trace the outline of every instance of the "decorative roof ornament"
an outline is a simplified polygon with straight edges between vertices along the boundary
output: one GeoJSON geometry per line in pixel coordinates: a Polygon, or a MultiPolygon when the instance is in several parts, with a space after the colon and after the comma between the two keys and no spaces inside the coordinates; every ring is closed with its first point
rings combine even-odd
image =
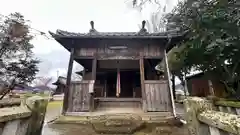
{"type": "Polygon", "coordinates": [[[97,32],[95,28],[94,27],[94,21],[92,21],[90,22],[91,28],[89,31],[90,34],[96,34],[97,32]]]}
{"type": "Polygon", "coordinates": [[[89,23],[91,24],[91,28],[88,33],[82,33],[70,32],[61,30],[57,30],[56,33],[51,32],[49,31],[50,34],[56,39],[61,39],[67,37],[72,38],[76,38],[76,37],[80,38],[89,39],[89,40],[93,38],[105,38],[107,39],[112,38],[117,39],[115,38],[124,39],[130,39],[134,38],[141,39],[149,38],[154,39],[168,39],[169,37],[176,38],[181,38],[185,37],[188,32],[188,31],[177,32],[180,30],[173,29],[175,30],[170,30],[161,32],[149,33],[145,27],[146,23],[146,21],[142,21],[142,25],[141,29],[137,32],[98,32],[94,27],[94,22],[92,21],[89,23]]]}
{"type": "Polygon", "coordinates": [[[143,35],[148,34],[146,27],[145,29],[146,21],[144,19],[142,22],[142,27],[138,33],[138,34],[143,35]]]}

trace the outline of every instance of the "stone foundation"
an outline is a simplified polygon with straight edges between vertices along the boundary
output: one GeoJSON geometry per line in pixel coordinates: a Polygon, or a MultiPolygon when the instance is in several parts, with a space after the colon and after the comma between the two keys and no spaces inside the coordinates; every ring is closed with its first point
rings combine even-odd
{"type": "MultiPolygon", "coordinates": [[[[183,126],[179,120],[180,119],[176,119],[173,117],[164,117],[158,118],[156,119],[157,116],[152,116],[152,118],[148,118],[148,119],[144,116],[133,114],[115,114],[117,115],[112,115],[88,116],[87,117],[81,116],[62,116],[53,123],[58,124],[78,124],[86,126],[91,127],[95,130],[96,133],[103,134],[120,134],[131,135],[129,134],[138,135],[166,135],[170,135],[178,129],[180,133],[181,132],[185,132],[186,131],[178,127],[183,127],[183,126]],[[170,129],[174,129],[175,130],[170,130],[170,129]]],[[[175,134],[178,135],[186,135],[184,134],[175,134]]]]}
{"type": "Polygon", "coordinates": [[[185,112],[189,134],[190,135],[223,135],[221,134],[227,135],[240,134],[240,120],[239,115],[233,114],[232,115],[231,111],[227,112],[215,111],[219,109],[215,109],[219,104],[214,105],[214,100],[208,100],[204,98],[196,97],[189,97],[184,101],[185,111],[185,112]]]}
{"type": "Polygon", "coordinates": [[[14,103],[8,102],[10,103],[5,105],[8,107],[1,108],[0,109],[0,135],[41,135],[41,132],[44,120],[45,112],[46,112],[47,100],[46,100],[41,97],[36,96],[34,97],[28,98],[24,104],[23,102],[20,106],[9,107],[10,104],[10,106],[14,104],[15,106],[15,101],[14,103]]]}

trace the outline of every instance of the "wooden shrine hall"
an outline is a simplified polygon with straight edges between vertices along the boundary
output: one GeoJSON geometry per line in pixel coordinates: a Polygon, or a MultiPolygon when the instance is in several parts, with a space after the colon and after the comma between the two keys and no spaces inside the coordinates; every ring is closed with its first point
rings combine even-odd
{"type": "Polygon", "coordinates": [[[184,37],[184,34],[174,31],[170,32],[152,33],[148,33],[145,27],[145,21],[142,22],[142,28],[137,32],[98,32],[94,27],[94,22],[90,21],[91,27],[89,33],[75,33],[59,30],[55,33],[50,32],[54,39],[70,52],[70,57],[67,77],[63,108],[63,114],[71,112],[94,112],[100,109],[115,108],[128,108],[139,109],[145,112],[174,112],[173,94],[169,86],[169,73],[166,65],[164,71],[156,71],[156,65],[163,60],[167,61],[166,54],[167,51],[184,37]],[[84,70],[77,73],[82,75],[82,81],[71,81],[71,77],[74,60],[83,66],[84,70]]]}

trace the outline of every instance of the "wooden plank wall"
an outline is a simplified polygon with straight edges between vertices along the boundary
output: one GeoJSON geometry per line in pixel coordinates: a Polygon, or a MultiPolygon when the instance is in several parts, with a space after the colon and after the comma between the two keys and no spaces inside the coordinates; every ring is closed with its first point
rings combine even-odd
{"type": "Polygon", "coordinates": [[[145,87],[146,96],[147,104],[147,111],[159,112],[163,111],[163,112],[167,111],[171,111],[172,110],[171,107],[170,95],[169,92],[168,85],[167,81],[155,80],[146,80],[144,81],[145,87]]]}
{"type": "MultiPolygon", "coordinates": [[[[210,93],[208,81],[207,79],[202,79],[204,78],[196,79],[198,78],[194,79],[195,78],[188,80],[189,87],[190,85],[190,89],[189,91],[191,96],[206,97],[212,94],[210,94],[210,93]]],[[[215,81],[212,81],[213,85],[213,88],[215,96],[220,97],[224,97],[226,96],[225,89],[224,85],[219,82],[215,81]]]]}
{"type": "Polygon", "coordinates": [[[128,56],[126,55],[132,56],[136,56],[153,57],[162,57],[163,55],[163,49],[158,45],[136,45],[128,46],[128,48],[120,51],[119,50],[115,50],[109,49],[109,48],[106,44],[105,46],[93,47],[85,48],[87,47],[80,48],[76,50],[75,55],[78,56],[94,56],[94,54],[102,56],[105,55],[119,55],[124,54],[124,56],[128,56]]]}
{"type": "Polygon", "coordinates": [[[69,104],[68,111],[69,112],[80,112],[89,111],[90,109],[90,102],[89,104],[90,98],[89,100],[90,96],[89,91],[90,81],[83,81],[79,82],[72,82],[70,86],[69,104]]]}
{"type": "Polygon", "coordinates": [[[190,95],[192,96],[205,97],[209,95],[210,95],[209,87],[208,84],[208,80],[200,79],[192,79],[190,84],[192,84],[191,87],[191,91],[190,95]]]}

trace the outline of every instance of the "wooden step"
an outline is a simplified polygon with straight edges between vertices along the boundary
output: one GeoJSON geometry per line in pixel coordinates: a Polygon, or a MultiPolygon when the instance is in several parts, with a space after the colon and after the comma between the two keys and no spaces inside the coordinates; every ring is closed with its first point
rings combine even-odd
{"type": "Polygon", "coordinates": [[[130,102],[132,101],[126,102],[120,102],[122,101],[117,102],[113,102],[109,101],[111,102],[100,102],[98,103],[98,107],[103,108],[108,108],[106,107],[111,108],[115,108],[113,107],[122,108],[120,107],[125,108],[141,108],[141,102],[130,102]]]}
{"type": "Polygon", "coordinates": [[[96,102],[98,106],[96,107],[101,108],[115,108],[113,107],[122,108],[141,108],[141,98],[95,98],[96,102]]]}
{"type": "Polygon", "coordinates": [[[129,101],[134,102],[141,102],[141,98],[94,98],[94,99],[99,101],[102,102],[121,102],[119,101],[124,102],[131,102],[129,101]]]}

